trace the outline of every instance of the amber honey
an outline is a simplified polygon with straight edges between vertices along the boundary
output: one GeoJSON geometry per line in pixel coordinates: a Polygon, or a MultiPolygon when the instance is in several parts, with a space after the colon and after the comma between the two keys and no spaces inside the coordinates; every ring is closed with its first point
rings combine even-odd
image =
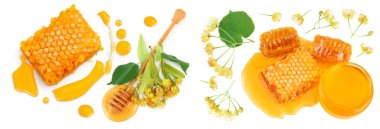
{"type": "MultiPolygon", "coordinates": [[[[243,87],[251,101],[259,108],[265,113],[269,116],[279,118],[283,118],[287,114],[294,114],[303,107],[312,106],[318,103],[318,90],[317,86],[311,87],[308,91],[304,93],[300,96],[290,101],[284,102],[279,102],[278,98],[268,89],[267,84],[264,79],[261,73],[262,69],[263,69],[271,65],[280,60],[280,58],[269,58],[260,53],[256,53],[247,64],[243,71],[242,76],[242,81],[243,87]]],[[[311,85],[316,85],[315,83],[311,85]]]]}
{"type": "Polygon", "coordinates": [[[78,113],[83,117],[89,117],[93,115],[94,113],[94,112],[93,108],[89,105],[81,105],[78,110],[78,113]]]}
{"type": "Polygon", "coordinates": [[[352,63],[343,63],[334,66],[328,69],[322,76],[319,88],[320,90],[320,102],[323,107],[327,112],[333,116],[340,118],[349,118],[358,114],[365,110],[371,102],[373,95],[373,86],[372,81],[369,75],[364,68],[356,64],[352,63]]]}

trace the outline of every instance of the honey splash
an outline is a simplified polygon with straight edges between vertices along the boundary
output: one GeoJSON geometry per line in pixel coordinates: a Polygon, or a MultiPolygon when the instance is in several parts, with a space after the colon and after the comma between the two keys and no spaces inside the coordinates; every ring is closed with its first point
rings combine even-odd
{"type": "Polygon", "coordinates": [[[38,91],[33,71],[33,67],[26,62],[26,57],[23,55],[21,58],[22,63],[18,69],[13,73],[13,78],[14,86],[17,91],[24,92],[34,97],[35,97],[38,95],[38,91]]]}
{"type": "Polygon", "coordinates": [[[86,93],[99,79],[103,76],[105,72],[105,68],[102,62],[98,61],[96,61],[96,63],[93,69],[89,75],[82,79],[71,83],[61,87],[54,90],[53,91],[54,94],[57,100],[62,101],[69,101],[78,98],[86,93]]]}

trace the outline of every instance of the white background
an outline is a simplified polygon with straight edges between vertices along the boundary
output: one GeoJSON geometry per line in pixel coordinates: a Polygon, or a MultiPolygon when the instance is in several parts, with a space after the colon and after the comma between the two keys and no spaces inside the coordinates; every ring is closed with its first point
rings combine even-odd
{"type": "MultiPolygon", "coordinates": [[[[378,16],[380,10],[376,1],[360,0],[259,0],[148,0],[80,0],[74,1],[52,0],[28,0],[22,1],[11,0],[0,2],[0,86],[0,128],[37,128],[44,129],[51,128],[64,129],[75,128],[79,129],[100,128],[122,128],[126,129],[147,128],[250,128],[265,129],[282,128],[297,129],[342,128],[346,129],[369,128],[379,128],[380,104],[380,99],[378,87],[379,72],[378,59],[379,42],[378,35],[380,22],[378,16]],[[374,97],[370,106],[361,114],[351,119],[337,119],[327,114],[319,104],[309,108],[304,108],[294,116],[287,116],[283,119],[271,118],[267,116],[254,105],[250,101],[243,90],[240,83],[240,75],[243,68],[252,55],[257,52],[259,47],[258,38],[261,33],[268,30],[285,26],[293,26],[299,31],[299,35],[310,40],[318,33],[342,39],[353,44],[353,55],[351,61],[358,63],[368,70],[372,77],[375,89],[374,97]],[[123,26],[127,31],[127,40],[132,44],[132,52],[126,56],[115,55],[114,66],[130,62],[137,62],[137,42],[138,36],[141,32],[149,45],[155,44],[170,23],[173,13],[176,8],[183,8],[187,13],[187,17],[173,31],[165,42],[165,51],[191,63],[188,75],[180,89],[180,95],[168,101],[164,109],[139,108],[138,112],[129,120],[119,123],[110,121],[103,113],[101,103],[104,94],[111,86],[105,85],[110,81],[111,75],[103,76],[85,95],[73,101],[67,102],[60,102],[56,101],[51,91],[58,87],[86,76],[92,68],[95,60],[99,59],[105,62],[109,53],[109,41],[106,28],[96,13],[104,9],[112,16],[112,25],[115,19],[123,20],[123,26]],[[26,94],[14,90],[12,79],[12,73],[20,64],[20,42],[26,39],[42,26],[48,25],[51,17],[57,17],[60,11],[69,7],[74,3],[91,26],[101,37],[104,49],[90,61],[82,65],[79,69],[55,86],[49,87],[42,82],[40,77],[36,74],[39,93],[38,97],[32,97],[26,94]],[[210,90],[206,84],[199,82],[207,79],[214,74],[207,64],[207,57],[203,49],[204,45],[200,39],[201,32],[205,27],[209,18],[214,15],[220,19],[230,10],[242,10],[247,12],[255,22],[256,28],[251,38],[258,42],[254,44],[248,44],[238,48],[237,58],[234,67],[234,77],[236,81],[231,93],[245,109],[244,113],[232,121],[217,118],[209,114],[207,105],[203,97],[221,92],[228,88],[229,82],[219,83],[219,90],[215,91],[210,90]],[[341,11],[346,8],[353,8],[356,12],[367,14],[369,19],[369,25],[361,27],[358,33],[367,33],[369,29],[375,31],[375,36],[366,38],[349,38],[349,32],[346,20],[342,18],[341,11]],[[339,31],[330,28],[313,32],[305,35],[304,32],[312,27],[318,15],[318,10],[331,9],[340,23],[339,31]],[[94,107],[95,113],[91,118],[81,118],[77,113],[78,107],[83,104],[89,104],[94,107]],[[304,26],[300,27],[291,21],[291,15],[298,12],[303,13],[310,9],[313,9],[305,18],[304,26]],[[356,55],[360,53],[360,45],[363,41],[374,48],[374,54],[357,58],[356,55]],[[283,12],[281,23],[273,23],[269,17],[258,15],[262,13],[271,13],[276,11],[283,12]],[[148,29],[143,23],[143,18],[151,14],[159,20],[157,26],[148,29]],[[42,103],[42,97],[50,97],[50,103],[46,105],[42,103]]],[[[352,26],[357,27],[356,16],[352,26]]]]}

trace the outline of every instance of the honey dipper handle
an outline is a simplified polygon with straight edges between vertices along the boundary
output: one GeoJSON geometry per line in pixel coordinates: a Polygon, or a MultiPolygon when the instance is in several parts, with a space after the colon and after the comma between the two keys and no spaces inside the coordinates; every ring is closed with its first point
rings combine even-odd
{"type": "Polygon", "coordinates": [[[185,11],[181,9],[177,9],[175,12],[174,16],[173,16],[171,25],[170,25],[161,38],[158,43],[161,46],[163,42],[171,31],[175,25],[179,23],[186,15],[185,11]]]}
{"type": "MultiPolygon", "coordinates": [[[[186,15],[185,11],[181,9],[177,9],[173,17],[171,25],[169,26],[157,44],[161,46],[163,43],[163,42],[171,31],[175,25],[179,23],[186,15]]],[[[140,71],[139,69],[138,75],[142,74],[145,69],[146,66],[150,59],[150,58],[154,56],[156,52],[156,47],[154,47],[148,57],[146,58],[141,66],[140,71]]],[[[126,89],[128,91],[134,84],[137,80],[136,77],[135,79],[131,81],[128,85],[126,89]]]]}

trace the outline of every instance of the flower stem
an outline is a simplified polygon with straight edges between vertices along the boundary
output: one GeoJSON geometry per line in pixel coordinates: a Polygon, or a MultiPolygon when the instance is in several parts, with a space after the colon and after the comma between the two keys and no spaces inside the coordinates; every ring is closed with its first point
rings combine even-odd
{"type": "Polygon", "coordinates": [[[368,35],[358,35],[354,34],[354,36],[361,37],[365,37],[370,35],[366,34],[368,35]]]}
{"type": "Polygon", "coordinates": [[[267,14],[260,14],[258,15],[267,16],[271,16],[273,15],[267,14]]]}
{"type": "Polygon", "coordinates": [[[224,48],[225,47],[229,47],[227,46],[216,46],[218,47],[213,47],[213,49],[224,48]]]}
{"type": "Polygon", "coordinates": [[[347,21],[348,19],[348,25],[351,33],[352,35],[352,29],[350,23],[350,19],[348,17],[347,21]]]}
{"type": "Polygon", "coordinates": [[[233,85],[235,81],[236,80],[233,80],[230,86],[226,92],[227,94],[229,92],[233,85]]]}
{"type": "Polygon", "coordinates": [[[366,52],[363,52],[358,55],[356,56],[359,57],[365,53],[366,52]]]}
{"type": "MultiPolygon", "coordinates": [[[[231,57],[232,59],[233,53],[231,53],[231,54],[226,62],[223,66],[224,68],[228,63],[229,62],[230,62],[231,57]]],[[[235,50],[234,48],[233,50],[235,50]]]]}
{"type": "Polygon", "coordinates": [[[362,24],[361,22],[352,34],[351,35],[351,39],[353,37],[358,30],[362,24]]]}
{"type": "Polygon", "coordinates": [[[217,61],[219,59],[228,52],[231,48],[229,48],[219,56],[216,60],[217,61]]]}
{"type": "Polygon", "coordinates": [[[235,47],[233,50],[233,57],[232,62],[230,67],[231,69],[234,63],[235,57],[235,47]]]}
{"type": "Polygon", "coordinates": [[[326,25],[326,26],[315,28],[313,28],[306,32],[304,33],[306,34],[314,30],[326,28],[332,26],[330,25],[326,25]]]}
{"type": "Polygon", "coordinates": [[[303,17],[308,14],[311,10],[310,8],[307,12],[302,15],[302,17],[303,17]]]}
{"type": "Polygon", "coordinates": [[[216,36],[210,35],[210,37],[217,38],[222,39],[220,40],[226,41],[232,44],[236,44],[235,43],[220,37],[216,36]]]}
{"type": "Polygon", "coordinates": [[[306,34],[316,29],[315,27],[311,29],[304,33],[306,34]]]}
{"type": "Polygon", "coordinates": [[[249,41],[247,42],[242,42],[245,43],[255,43],[255,41],[251,39],[247,38],[244,38],[249,41]]]}
{"type": "Polygon", "coordinates": [[[208,81],[200,80],[202,82],[209,84],[209,82],[208,81]]]}

